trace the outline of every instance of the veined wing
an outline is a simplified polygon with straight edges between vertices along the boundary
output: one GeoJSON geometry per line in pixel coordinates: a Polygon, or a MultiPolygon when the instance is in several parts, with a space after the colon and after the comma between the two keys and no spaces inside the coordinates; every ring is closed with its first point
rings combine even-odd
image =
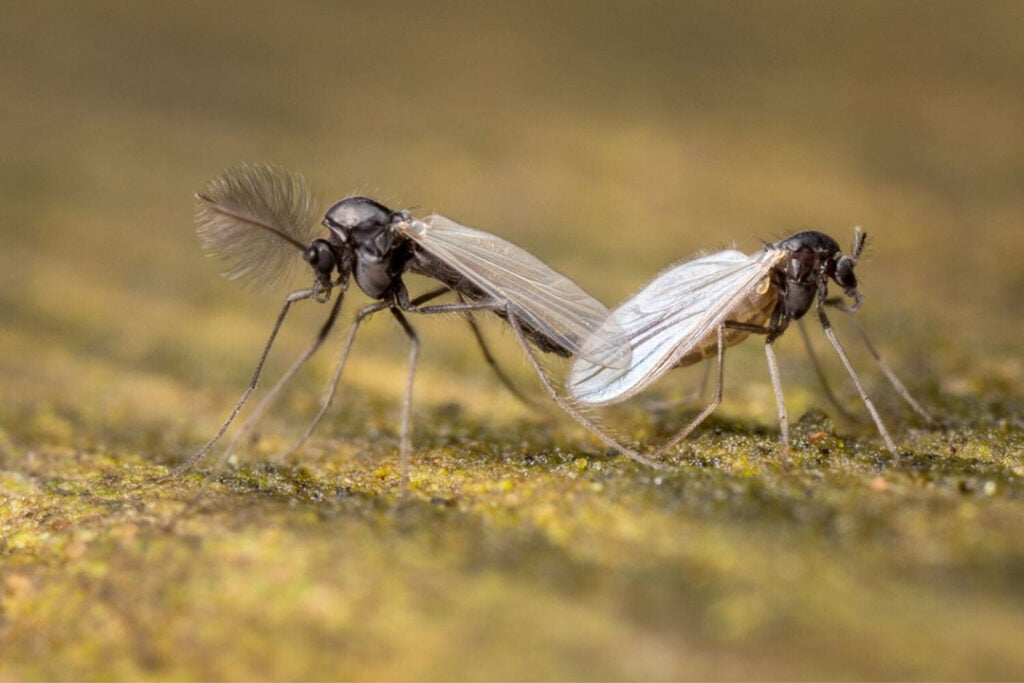
{"type": "Polygon", "coordinates": [[[613,324],[607,324],[608,309],[572,281],[524,250],[491,234],[461,225],[441,215],[432,215],[422,220],[414,219],[397,225],[397,230],[414,241],[423,249],[457,271],[497,301],[506,302],[515,316],[576,355],[583,355],[592,365],[620,372],[630,365],[627,337],[613,324]]]}
{"type": "Polygon", "coordinates": [[[769,271],[784,254],[774,250],[747,255],[735,250],[726,250],[678,264],[663,272],[611,314],[609,321],[624,331],[630,341],[632,364],[626,372],[609,372],[588,362],[584,355],[573,363],[567,382],[570,393],[581,402],[597,405],[619,402],[639,392],[677,364],[680,359],[695,348],[722,323],[741,309],[750,309],[743,299],[766,291],[758,292],[769,271]]]}

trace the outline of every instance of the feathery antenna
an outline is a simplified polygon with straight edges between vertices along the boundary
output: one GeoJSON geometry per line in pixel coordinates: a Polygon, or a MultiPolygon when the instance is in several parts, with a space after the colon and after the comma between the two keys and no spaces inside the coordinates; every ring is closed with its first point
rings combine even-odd
{"type": "Polygon", "coordinates": [[[208,183],[204,191],[196,195],[198,202],[196,210],[197,233],[204,249],[226,261],[227,265],[224,275],[230,279],[246,279],[256,285],[270,285],[282,279],[293,264],[300,262],[293,251],[282,249],[282,241],[290,244],[301,252],[313,238],[319,222],[319,209],[302,176],[279,167],[265,164],[242,164],[229,169],[208,183]]]}

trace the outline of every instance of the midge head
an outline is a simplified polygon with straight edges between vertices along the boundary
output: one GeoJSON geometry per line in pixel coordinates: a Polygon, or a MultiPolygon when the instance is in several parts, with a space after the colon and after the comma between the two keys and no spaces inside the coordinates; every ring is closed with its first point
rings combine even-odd
{"type": "Polygon", "coordinates": [[[827,285],[830,278],[842,288],[845,295],[854,301],[844,309],[850,311],[856,311],[862,304],[862,296],[858,290],[854,269],[866,243],[866,234],[856,228],[851,255],[842,254],[838,243],[829,236],[817,231],[804,231],[765,247],[765,251],[782,250],[787,253],[771,272],[770,276],[779,293],[778,323],[784,329],[789,320],[799,319],[811,308],[816,296],[823,302],[827,294],[827,285]]]}
{"type": "Polygon", "coordinates": [[[303,258],[311,267],[315,280],[316,298],[322,301],[328,299],[332,287],[339,284],[345,286],[353,272],[360,287],[372,298],[381,298],[395,286],[408,256],[407,250],[400,249],[407,241],[395,232],[394,224],[411,219],[407,211],[395,211],[367,197],[352,196],[335,203],[325,214],[321,224],[331,232],[329,238],[315,238],[303,250],[303,258]],[[333,279],[336,271],[338,279],[333,279]]]}
{"type": "MultiPolygon", "coordinates": [[[[411,217],[407,211],[395,211],[367,197],[353,196],[337,202],[326,212],[322,223],[331,233],[331,245],[338,256],[347,256],[347,266],[354,274],[357,284],[371,298],[382,299],[401,285],[400,279],[413,253],[412,244],[394,228],[399,224],[409,221],[411,217]]],[[[318,266],[311,261],[316,272],[318,266]]],[[[344,279],[348,275],[339,271],[344,279]]]]}

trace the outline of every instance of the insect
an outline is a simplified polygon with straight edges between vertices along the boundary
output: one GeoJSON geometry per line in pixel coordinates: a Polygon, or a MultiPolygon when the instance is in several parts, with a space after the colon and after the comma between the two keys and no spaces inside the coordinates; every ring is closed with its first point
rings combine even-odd
{"type": "MultiPolygon", "coordinates": [[[[567,381],[569,393],[582,404],[603,405],[620,402],[643,390],[671,368],[687,366],[712,357],[717,358],[715,391],[711,403],[657,452],[662,452],[689,436],[722,402],[724,351],[753,334],[765,334],[765,351],[779,416],[783,453],[789,449],[788,420],[773,343],[813,306],[825,334],[850,375],[888,450],[896,456],[898,449],[832,329],[826,306],[851,314],[860,308],[864,299],[858,290],[854,269],[866,243],[866,234],[856,228],[851,255],[843,255],[835,239],[816,231],[800,232],[750,255],[729,249],[683,262],[666,269],[610,315],[609,329],[622,329],[630,341],[633,362],[627,372],[593,363],[582,353],[572,365],[567,381]],[[849,301],[827,296],[830,280],[839,286],[849,301]]],[[[931,422],[931,416],[917,403],[873,347],[862,328],[856,326],[867,347],[895,389],[922,417],[931,422]]]]}
{"type": "Polygon", "coordinates": [[[411,452],[410,421],[413,383],[421,343],[407,314],[463,314],[470,322],[487,359],[504,383],[508,383],[486,348],[471,316],[478,312],[493,312],[508,323],[551,399],[607,445],[641,462],[657,465],[602,432],[555,391],[539,362],[534,348],[563,357],[584,353],[592,366],[623,371],[629,366],[629,346],[623,333],[607,322],[608,310],[571,281],[524,250],[496,236],[457,223],[438,214],[418,220],[406,211],[395,211],[367,197],[355,196],[336,202],[319,221],[316,204],[301,177],[272,165],[239,165],[213,180],[198,197],[198,233],[205,249],[229,261],[228,278],[249,278],[260,284],[276,280],[300,256],[309,266],[313,284],[287,296],[247,387],[214,438],[168,476],[193,468],[218,442],[256,389],[268,354],[291,307],[301,301],[327,302],[338,293],[311,346],[294,362],[251,415],[229,448],[254,424],[284,385],[323,344],[339,315],[344,296],[352,280],[374,302],[357,311],[320,409],[293,452],[309,437],[331,402],[358,328],[372,314],[386,310],[393,316],[411,343],[400,427],[401,476],[404,490],[411,452]],[[402,279],[409,272],[437,280],[442,286],[413,298],[402,279]],[[428,304],[445,293],[455,293],[457,302],[428,304]],[[327,230],[325,235],[315,236],[317,221],[327,230]]]}

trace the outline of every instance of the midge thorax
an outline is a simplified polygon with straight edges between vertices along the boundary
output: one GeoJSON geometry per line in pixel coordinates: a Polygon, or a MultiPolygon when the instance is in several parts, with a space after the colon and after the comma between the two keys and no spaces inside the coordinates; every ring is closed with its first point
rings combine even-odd
{"type": "Polygon", "coordinates": [[[855,311],[862,305],[862,296],[858,291],[854,268],[865,244],[866,234],[858,232],[855,237],[852,256],[843,255],[837,242],[827,235],[814,231],[804,231],[764,248],[766,252],[781,251],[783,255],[780,261],[769,272],[770,283],[776,288],[778,300],[768,325],[769,341],[773,341],[784,332],[792,320],[799,320],[811,307],[817,299],[824,303],[827,299],[829,279],[834,280],[854,302],[844,310],[855,311]]]}

